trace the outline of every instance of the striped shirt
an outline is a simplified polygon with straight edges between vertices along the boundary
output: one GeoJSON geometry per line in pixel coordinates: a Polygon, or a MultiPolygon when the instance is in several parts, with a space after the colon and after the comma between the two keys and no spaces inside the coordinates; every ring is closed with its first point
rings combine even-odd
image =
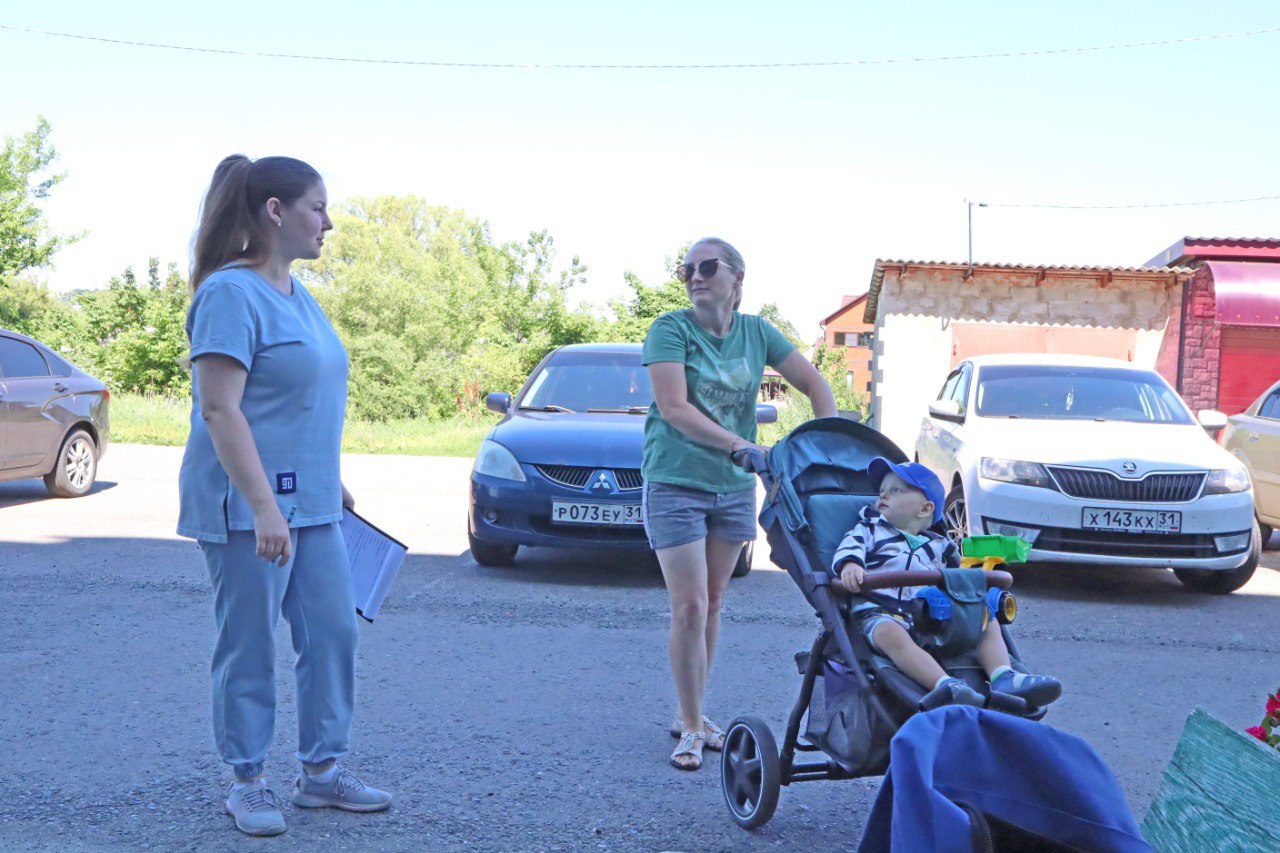
{"type": "MultiPolygon", "coordinates": [[[[852,563],[870,572],[885,570],[897,571],[951,568],[959,567],[961,552],[949,538],[928,530],[920,533],[927,541],[913,550],[904,533],[887,522],[873,506],[862,508],[858,522],[845,536],[836,550],[832,562],[833,573],[838,577],[845,563],[852,563]]],[[[903,587],[898,589],[898,599],[911,599],[919,587],[903,587]]]]}

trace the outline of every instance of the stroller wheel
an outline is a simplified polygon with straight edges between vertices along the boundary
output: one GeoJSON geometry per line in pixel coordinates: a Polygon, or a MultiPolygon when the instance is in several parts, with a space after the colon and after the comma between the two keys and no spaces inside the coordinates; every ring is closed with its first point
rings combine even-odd
{"type": "Polygon", "coordinates": [[[744,829],[756,829],[770,820],[777,806],[781,784],[779,756],[775,740],[767,724],[753,715],[736,718],[728,729],[722,756],[721,768],[722,790],[733,820],[744,829]]]}

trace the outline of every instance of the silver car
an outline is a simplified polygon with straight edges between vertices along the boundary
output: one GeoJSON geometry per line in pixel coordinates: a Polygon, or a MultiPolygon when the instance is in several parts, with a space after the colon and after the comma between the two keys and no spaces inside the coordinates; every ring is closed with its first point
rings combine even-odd
{"type": "Polygon", "coordinates": [[[1256,513],[1264,545],[1271,536],[1274,529],[1280,525],[1280,382],[1276,382],[1243,412],[1230,417],[1220,437],[1222,446],[1242,461],[1248,470],[1253,484],[1256,513]]]}
{"type": "Polygon", "coordinates": [[[52,496],[77,498],[89,492],[95,481],[98,463],[109,443],[109,392],[102,382],[74,366],[38,341],[15,332],[0,329],[0,481],[41,477],[52,496]]]}

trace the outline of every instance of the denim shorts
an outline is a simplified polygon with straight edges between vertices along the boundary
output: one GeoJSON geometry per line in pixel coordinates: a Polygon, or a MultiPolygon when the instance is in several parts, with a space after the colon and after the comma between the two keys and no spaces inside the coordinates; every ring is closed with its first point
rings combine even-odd
{"type": "Polygon", "coordinates": [[[646,482],[642,500],[644,523],[650,546],[655,550],[683,545],[710,537],[736,542],[754,541],[757,533],[756,488],[724,493],[718,493],[658,482],[646,482]]]}

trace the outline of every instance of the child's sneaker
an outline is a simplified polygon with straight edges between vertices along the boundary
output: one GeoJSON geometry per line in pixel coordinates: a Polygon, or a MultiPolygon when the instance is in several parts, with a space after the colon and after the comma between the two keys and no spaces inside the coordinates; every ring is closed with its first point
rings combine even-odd
{"type": "Polygon", "coordinates": [[[922,708],[932,708],[950,704],[957,705],[968,705],[982,708],[986,701],[982,695],[957,678],[951,677],[940,683],[931,691],[922,698],[919,703],[922,708]]]}
{"type": "Polygon", "coordinates": [[[392,798],[390,793],[367,786],[352,772],[337,764],[329,782],[321,782],[309,776],[305,771],[300,773],[293,790],[292,799],[295,805],[305,808],[332,807],[355,812],[371,812],[384,810],[390,806],[392,798]]]}
{"type": "Polygon", "coordinates": [[[1006,670],[991,682],[991,690],[1022,698],[1032,707],[1042,707],[1056,700],[1061,695],[1062,689],[1061,683],[1053,677],[1041,675],[1034,675],[1006,670]]]}
{"type": "Polygon", "coordinates": [[[238,829],[251,836],[271,836],[280,834],[286,831],[286,827],[279,798],[269,787],[262,783],[244,785],[238,789],[233,785],[225,804],[226,810],[234,819],[238,829]]]}

